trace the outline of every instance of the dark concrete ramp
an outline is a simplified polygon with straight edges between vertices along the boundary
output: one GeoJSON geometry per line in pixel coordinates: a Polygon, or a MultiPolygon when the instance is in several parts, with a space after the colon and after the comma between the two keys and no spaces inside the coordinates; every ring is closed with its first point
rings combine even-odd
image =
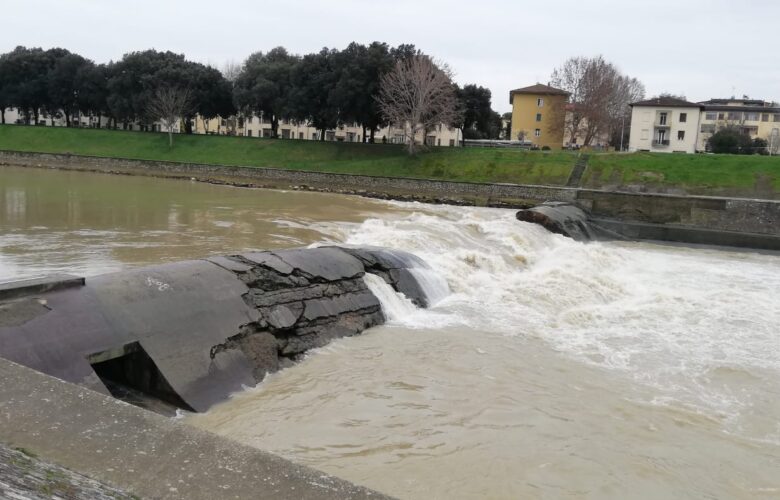
{"type": "Polygon", "coordinates": [[[212,359],[209,354],[212,346],[237,333],[243,325],[257,319],[256,312],[246,305],[241,297],[248,290],[233,274],[206,261],[188,261],[98,276],[91,279],[82,287],[37,294],[34,299],[22,300],[4,305],[9,312],[29,307],[30,302],[41,304],[40,313],[21,324],[9,324],[0,318],[0,356],[68,381],[82,384],[105,393],[105,387],[93,370],[92,363],[126,355],[126,347],[136,343],[148,354],[167,383],[190,409],[203,410],[244,386],[254,384],[251,364],[240,352],[225,353],[212,359]]]}
{"type": "Polygon", "coordinates": [[[518,211],[516,216],[518,220],[540,225],[551,232],[564,235],[578,241],[589,241],[606,238],[605,234],[589,224],[588,216],[583,210],[572,204],[556,202],[550,202],[531,208],[518,211]]]}
{"type": "Polygon", "coordinates": [[[385,321],[379,301],[366,286],[362,278],[366,271],[380,275],[393,287],[424,307],[426,298],[408,268],[426,265],[412,254],[377,248],[355,249],[324,247],[231,255],[141,268],[98,276],[63,288],[43,279],[6,288],[8,300],[0,300],[0,357],[107,394],[130,396],[125,399],[142,402],[144,394],[173,408],[200,411],[263,379],[265,375],[297,360],[307,351],[339,337],[354,335],[385,321]]]}

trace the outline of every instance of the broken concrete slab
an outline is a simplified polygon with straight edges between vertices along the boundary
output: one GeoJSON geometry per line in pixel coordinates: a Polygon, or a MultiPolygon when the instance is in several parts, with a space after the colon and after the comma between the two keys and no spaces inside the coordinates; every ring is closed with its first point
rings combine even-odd
{"type": "Polygon", "coordinates": [[[418,266],[421,261],[410,254],[374,248],[363,251],[326,247],[251,253],[145,267],[91,278],[84,287],[50,291],[39,296],[0,302],[0,310],[12,312],[0,320],[0,356],[103,393],[145,394],[180,408],[203,411],[293,361],[309,349],[323,345],[331,339],[355,334],[386,321],[380,303],[362,280],[367,270],[381,276],[392,286],[423,307],[427,304],[423,291],[405,265],[418,266]]]}

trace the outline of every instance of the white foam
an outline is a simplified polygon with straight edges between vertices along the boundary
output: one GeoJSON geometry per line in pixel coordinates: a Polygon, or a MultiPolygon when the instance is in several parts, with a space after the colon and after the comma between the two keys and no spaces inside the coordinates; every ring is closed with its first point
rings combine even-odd
{"type": "Polygon", "coordinates": [[[725,364],[738,366],[747,371],[769,370],[780,377],[779,333],[780,311],[775,301],[780,285],[780,259],[776,256],[626,243],[583,244],[516,220],[513,211],[455,207],[421,207],[420,211],[399,218],[371,219],[350,228],[344,243],[378,245],[410,251],[427,261],[432,271],[412,271],[433,299],[436,313],[476,330],[512,336],[541,338],[562,353],[587,363],[627,373],[640,382],[654,387],[664,396],[720,414],[737,411],[746,404],[738,388],[701,383],[697,380],[713,368],[725,364]],[[447,283],[452,293],[446,296],[440,283],[447,283]],[[438,282],[432,285],[429,279],[438,276],[438,282]]]}

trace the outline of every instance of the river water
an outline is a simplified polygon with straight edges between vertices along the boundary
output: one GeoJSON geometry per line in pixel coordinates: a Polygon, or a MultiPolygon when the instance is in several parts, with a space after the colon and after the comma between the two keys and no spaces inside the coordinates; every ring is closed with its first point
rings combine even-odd
{"type": "Polygon", "coordinates": [[[382,296],[392,321],[355,338],[340,339],[202,415],[187,417],[187,422],[398,497],[426,499],[481,498],[780,498],[780,259],[779,255],[639,243],[579,243],[515,220],[513,211],[382,202],[332,195],[239,189],[178,181],[0,168],[0,277],[20,277],[58,270],[91,274],[129,266],[243,250],[338,242],[387,246],[410,251],[425,259],[450,288],[430,310],[411,309],[400,297],[382,296]]]}

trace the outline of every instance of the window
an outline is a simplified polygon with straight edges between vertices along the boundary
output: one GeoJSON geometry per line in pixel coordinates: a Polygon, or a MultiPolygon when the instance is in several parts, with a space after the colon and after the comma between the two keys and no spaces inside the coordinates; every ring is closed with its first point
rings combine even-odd
{"type": "Polygon", "coordinates": [[[680,115],[679,119],[680,123],[686,123],[687,121],[687,113],[680,113],[680,115]]]}
{"type": "Polygon", "coordinates": [[[708,120],[712,121],[717,120],[717,113],[713,112],[707,112],[705,115],[705,119],[708,120]]]}
{"type": "Polygon", "coordinates": [[[742,113],[736,112],[729,112],[727,116],[728,116],[728,120],[741,120],[742,118],[742,113]]]}
{"type": "Polygon", "coordinates": [[[724,113],[718,113],[718,120],[724,120],[725,116],[724,113]]]}
{"type": "Polygon", "coordinates": [[[665,112],[661,112],[659,115],[659,124],[662,125],[666,125],[667,123],[667,113],[665,112]]]}
{"type": "Polygon", "coordinates": [[[542,98],[538,98],[537,101],[537,106],[539,107],[543,107],[544,103],[544,99],[542,98]]]}
{"type": "Polygon", "coordinates": [[[677,137],[678,141],[683,141],[685,138],[685,131],[678,131],[677,137]]]}
{"type": "Polygon", "coordinates": [[[541,135],[541,129],[536,128],[534,133],[535,137],[540,137],[541,135]]]}
{"type": "Polygon", "coordinates": [[[247,135],[248,137],[252,137],[253,135],[253,131],[250,129],[247,130],[247,135]]]}
{"type": "Polygon", "coordinates": [[[773,119],[774,122],[780,122],[780,114],[774,114],[773,119]]]}
{"type": "Polygon", "coordinates": [[[763,113],[761,119],[762,122],[768,122],[769,120],[769,114],[765,113],[763,113]]]}
{"type": "Polygon", "coordinates": [[[759,113],[753,112],[747,112],[749,113],[745,113],[745,120],[748,121],[759,121],[759,113]]]}
{"type": "Polygon", "coordinates": [[[716,126],[713,124],[702,124],[700,129],[702,133],[708,133],[713,134],[716,130],[716,126]]]}
{"type": "Polygon", "coordinates": [[[304,138],[304,134],[303,132],[299,132],[299,140],[303,140],[304,138]]]}
{"type": "Polygon", "coordinates": [[[437,140],[437,146],[441,146],[441,140],[439,137],[437,140]]]}
{"type": "Polygon", "coordinates": [[[541,122],[542,120],[542,115],[541,113],[537,113],[536,116],[536,122],[541,122]]]}
{"type": "Polygon", "coordinates": [[[450,147],[454,147],[455,145],[455,141],[454,139],[450,139],[449,141],[449,145],[450,147]]]}

